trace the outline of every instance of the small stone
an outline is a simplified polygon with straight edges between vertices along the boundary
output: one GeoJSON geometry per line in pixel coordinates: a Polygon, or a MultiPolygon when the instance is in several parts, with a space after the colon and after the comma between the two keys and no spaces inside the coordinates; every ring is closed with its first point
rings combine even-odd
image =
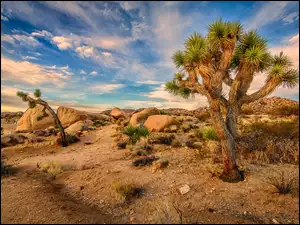
{"type": "Polygon", "coordinates": [[[272,222],[275,224],[279,224],[279,223],[276,219],[272,219],[272,222]]]}
{"type": "Polygon", "coordinates": [[[179,189],[180,193],[183,195],[189,192],[190,191],[190,187],[187,185],[185,185],[180,188],[179,189]]]}
{"type": "Polygon", "coordinates": [[[247,213],[248,212],[244,211],[244,215],[247,215],[247,213]]]}

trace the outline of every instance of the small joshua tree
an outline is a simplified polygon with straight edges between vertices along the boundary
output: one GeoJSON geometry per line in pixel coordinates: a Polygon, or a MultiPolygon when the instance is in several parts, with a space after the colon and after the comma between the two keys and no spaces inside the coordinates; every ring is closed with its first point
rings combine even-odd
{"type": "Polygon", "coordinates": [[[27,93],[21,92],[17,92],[17,96],[21,98],[22,98],[23,101],[28,102],[29,107],[32,108],[33,108],[38,104],[42,105],[44,107],[42,111],[43,113],[43,115],[38,117],[37,118],[38,121],[49,115],[46,112],[47,109],[51,114],[56,124],[60,130],[61,135],[62,139],[62,146],[65,147],[68,145],[65,134],[64,129],[61,123],[53,109],[48,105],[48,103],[40,98],[41,96],[41,91],[38,89],[36,89],[34,93],[34,97],[35,95],[36,99],[31,98],[27,93]]]}
{"type": "Polygon", "coordinates": [[[211,117],[221,143],[224,167],[224,170],[220,178],[227,181],[236,181],[243,180],[243,175],[238,169],[236,161],[236,149],[235,145],[237,125],[237,118],[240,113],[242,105],[255,101],[273,92],[277,87],[281,85],[285,87],[292,88],[297,85],[299,76],[298,70],[292,68],[292,64],[288,57],[281,52],[279,55],[271,56],[267,49],[267,42],[253,30],[244,33],[240,22],[225,22],[220,19],[208,26],[208,33],[205,38],[196,32],[185,41],[184,51],[177,51],[173,56],[173,61],[180,72],[176,73],[174,79],[166,84],[166,90],[174,94],[187,98],[192,94],[200,94],[207,97],[210,108],[211,117]],[[266,82],[261,89],[249,95],[247,92],[255,75],[260,72],[267,76],[266,82]],[[222,88],[224,83],[230,87],[228,98],[225,98],[222,88]],[[225,118],[223,118],[221,108],[225,113],[225,118]]]}

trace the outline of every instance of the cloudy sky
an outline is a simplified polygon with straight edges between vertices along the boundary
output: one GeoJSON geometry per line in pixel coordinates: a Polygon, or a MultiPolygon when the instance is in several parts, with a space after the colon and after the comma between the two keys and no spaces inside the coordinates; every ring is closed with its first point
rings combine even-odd
{"type": "MultiPolygon", "coordinates": [[[[193,32],[199,32],[205,35],[207,25],[220,16],[225,20],[239,20],[243,25],[245,30],[257,29],[261,35],[268,40],[270,52],[277,53],[282,50],[291,57],[297,68],[299,64],[299,2],[201,2],[1,2],[1,111],[12,111],[25,110],[28,106],[15,96],[17,89],[32,93],[36,87],[42,90],[43,96],[55,109],[60,105],[97,112],[116,106],[123,108],[132,108],[149,107],[168,108],[172,107],[179,108],[193,109],[208,104],[203,96],[199,96],[186,100],[173,96],[164,91],[164,83],[172,78],[176,68],[172,63],[171,56],[177,50],[182,48],[184,40],[193,32]]],[[[299,92],[297,87],[291,90],[278,88],[273,95],[299,100],[299,92]]],[[[249,94],[264,85],[265,76],[261,75],[257,75],[249,91],[249,94]]]]}

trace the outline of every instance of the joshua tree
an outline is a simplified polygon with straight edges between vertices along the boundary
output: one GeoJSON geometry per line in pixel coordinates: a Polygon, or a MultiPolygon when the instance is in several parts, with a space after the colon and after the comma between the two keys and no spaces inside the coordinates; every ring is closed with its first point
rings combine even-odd
{"type": "Polygon", "coordinates": [[[185,42],[183,51],[177,51],[172,57],[175,65],[180,71],[176,73],[174,79],[166,83],[166,90],[172,93],[186,98],[195,93],[203,95],[207,97],[210,108],[210,112],[213,123],[218,133],[222,149],[224,168],[223,172],[220,178],[227,181],[236,181],[243,180],[243,175],[238,169],[236,161],[236,149],[235,145],[237,125],[237,118],[240,112],[242,105],[250,103],[268,95],[281,85],[285,87],[292,88],[296,86],[298,82],[299,74],[298,70],[292,68],[292,64],[288,57],[281,52],[279,55],[271,56],[267,49],[267,41],[260,36],[256,31],[243,32],[242,25],[238,22],[225,22],[219,19],[208,26],[208,34],[204,37],[197,33],[192,34],[185,42]],[[262,73],[266,75],[266,81],[263,87],[259,90],[251,94],[246,94],[256,73],[262,73]],[[226,98],[222,90],[223,83],[230,87],[228,98],[226,98]],[[225,119],[221,112],[221,107],[225,112],[225,119]]]}
{"type": "Polygon", "coordinates": [[[37,117],[37,120],[40,120],[47,116],[46,110],[48,110],[51,114],[57,126],[59,127],[62,139],[62,146],[65,147],[68,145],[64,129],[61,123],[53,109],[48,105],[48,103],[40,98],[41,96],[41,91],[38,89],[36,89],[34,93],[34,97],[35,95],[36,99],[31,98],[27,93],[21,92],[17,92],[17,96],[21,98],[22,98],[23,101],[28,102],[28,104],[30,108],[33,108],[38,104],[42,105],[44,107],[42,111],[44,115],[37,117]]]}

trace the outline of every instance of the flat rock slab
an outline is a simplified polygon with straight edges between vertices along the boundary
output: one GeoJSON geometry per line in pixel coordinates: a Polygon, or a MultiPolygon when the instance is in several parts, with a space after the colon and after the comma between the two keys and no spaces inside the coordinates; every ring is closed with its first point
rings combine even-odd
{"type": "Polygon", "coordinates": [[[180,189],[179,187],[179,192],[183,195],[189,192],[190,190],[190,189],[189,185],[186,185],[182,186],[180,189]]]}

